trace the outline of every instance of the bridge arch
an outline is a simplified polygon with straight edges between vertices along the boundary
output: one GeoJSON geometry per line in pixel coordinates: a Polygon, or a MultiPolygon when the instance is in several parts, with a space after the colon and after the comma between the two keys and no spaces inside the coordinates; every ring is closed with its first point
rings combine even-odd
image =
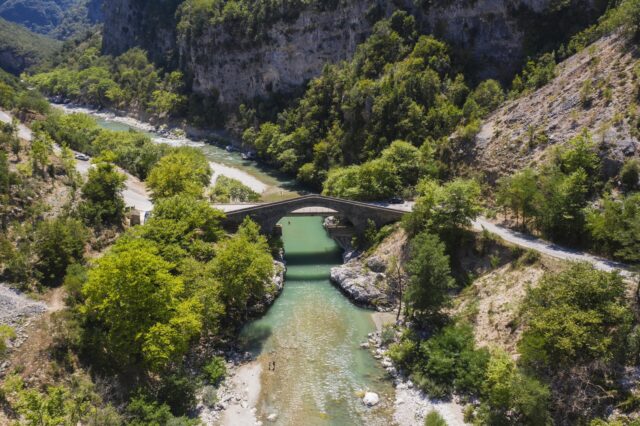
{"type": "Polygon", "coordinates": [[[339,215],[347,219],[353,226],[356,232],[363,232],[366,228],[369,221],[373,221],[378,227],[400,220],[405,213],[402,211],[360,202],[318,195],[310,195],[283,201],[252,206],[226,213],[225,226],[230,229],[237,228],[247,216],[259,224],[264,233],[271,233],[280,220],[295,211],[307,208],[316,207],[327,209],[326,213],[311,213],[315,215],[339,215]]]}

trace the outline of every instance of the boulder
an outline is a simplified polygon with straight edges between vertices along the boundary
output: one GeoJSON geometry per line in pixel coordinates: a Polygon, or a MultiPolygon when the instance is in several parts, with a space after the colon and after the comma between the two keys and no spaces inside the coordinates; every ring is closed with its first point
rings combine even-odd
{"type": "Polygon", "coordinates": [[[366,392],[365,396],[363,398],[363,402],[366,406],[371,407],[377,405],[379,402],[379,395],[373,392],[366,392]]]}

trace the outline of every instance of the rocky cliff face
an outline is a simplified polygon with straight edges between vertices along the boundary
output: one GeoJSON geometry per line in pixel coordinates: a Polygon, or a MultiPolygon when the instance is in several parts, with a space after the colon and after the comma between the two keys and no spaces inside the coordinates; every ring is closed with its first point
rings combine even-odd
{"type": "Polygon", "coordinates": [[[233,106],[243,101],[291,91],[320,73],[324,65],[349,58],[371,31],[373,24],[367,17],[371,7],[378,5],[382,15],[389,15],[398,4],[415,15],[423,33],[431,33],[448,41],[461,58],[465,59],[478,78],[495,77],[509,79],[522,62],[528,51],[545,44],[546,26],[555,25],[553,35],[557,37],[594,19],[600,11],[599,0],[571,0],[570,5],[556,0],[463,0],[423,2],[424,6],[415,6],[413,0],[355,0],[341,3],[334,11],[305,10],[294,20],[276,22],[272,24],[262,42],[253,42],[232,35],[243,31],[230,31],[222,26],[209,26],[196,36],[178,37],[175,28],[175,11],[181,0],[164,0],[156,3],[146,0],[114,0],[106,3],[104,45],[105,53],[118,54],[134,46],[143,46],[157,62],[178,64],[191,80],[194,92],[207,95],[218,94],[221,103],[233,106]],[[536,46],[525,45],[525,39],[536,46]]]}

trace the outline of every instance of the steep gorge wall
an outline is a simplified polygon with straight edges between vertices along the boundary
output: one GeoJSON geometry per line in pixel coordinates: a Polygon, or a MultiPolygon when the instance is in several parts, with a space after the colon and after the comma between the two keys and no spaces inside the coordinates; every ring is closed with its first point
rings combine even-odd
{"type": "Polygon", "coordinates": [[[479,79],[491,77],[508,80],[520,66],[531,46],[524,42],[543,45],[547,36],[560,37],[563,32],[585,25],[603,11],[599,0],[573,0],[568,3],[557,0],[437,0],[423,1],[424,5],[416,7],[413,0],[359,0],[345,1],[333,11],[304,10],[295,20],[274,22],[267,30],[263,41],[253,41],[243,36],[243,29],[229,29],[222,25],[205,27],[198,35],[177,36],[175,12],[181,0],[114,0],[107,3],[105,10],[104,51],[111,54],[121,53],[131,47],[140,46],[148,50],[156,63],[178,65],[190,79],[194,92],[206,95],[217,94],[221,103],[234,106],[243,101],[291,91],[320,73],[324,64],[351,58],[358,44],[368,36],[374,24],[366,16],[373,5],[378,5],[382,15],[388,15],[399,5],[415,15],[423,33],[431,33],[448,41],[479,79]]]}

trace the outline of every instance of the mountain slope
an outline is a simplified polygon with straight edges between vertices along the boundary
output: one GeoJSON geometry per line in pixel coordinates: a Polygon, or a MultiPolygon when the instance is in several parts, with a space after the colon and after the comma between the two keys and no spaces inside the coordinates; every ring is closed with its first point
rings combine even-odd
{"type": "Polygon", "coordinates": [[[35,32],[60,39],[65,39],[78,32],[87,29],[102,20],[102,0],[0,0],[0,17],[23,26],[35,32]]]}
{"type": "Polygon", "coordinates": [[[638,49],[620,34],[613,34],[602,39],[558,65],[556,69],[556,77],[545,86],[531,93],[507,102],[485,121],[471,148],[466,152],[475,169],[484,171],[491,180],[525,166],[539,164],[548,153],[551,146],[564,143],[586,128],[597,142],[602,142],[601,151],[605,159],[605,173],[610,176],[616,173],[625,157],[638,155],[640,150],[638,119],[636,108],[638,92],[638,49]]]}
{"type": "Polygon", "coordinates": [[[60,43],[52,39],[36,34],[17,25],[0,18],[0,67],[6,71],[14,74],[18,74],[27,68],[35,64],[50,55],[59,47],[60,43]]]}

